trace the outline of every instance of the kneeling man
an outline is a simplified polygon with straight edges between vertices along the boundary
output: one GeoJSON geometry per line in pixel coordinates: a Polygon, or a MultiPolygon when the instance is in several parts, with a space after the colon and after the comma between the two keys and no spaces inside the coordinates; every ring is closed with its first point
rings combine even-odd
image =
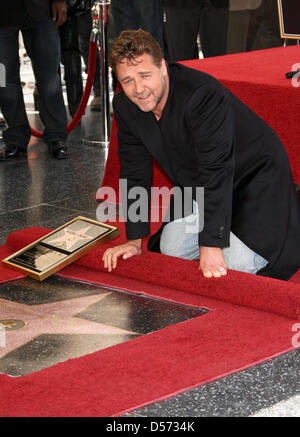
{"type": "MultiPolygon", "coordinates": [[[[222,277],[230,269],[288,280],[300,267],[300,208],[287,154],[275,131],[212,76],[176,63],[168,64],[163,58],[161,48],[152,36],[143,30],[122,32],[111,51],[110,62],[123,89],[114,97],[114,110],[118,127],[118,151],[121,165],[120,179],[125,179],[127,190],[136,187],[142,187],[151,193],[153,159],[162,167],[176,187],[190,187],[193,200],[189,212],[185,207],[183,217],[177,217],[171,214],[171,220],[164,222],[158,232],[149,238],[148,249],[174,256],[189,259],[199,259],[199,268],[205,277],[222,277]],[[198,232],[186,232],[187,226],[194,219],[199,219],[199,215],[203,216],[198,232]],[[195,192],[203,186],[204,202],[198,202],[195,192]]],[[[131,221],[127,214],[126,233],[128,241],[124,244],[106,250],[103,256],[104,265],[110,271],[115,268],[119,257],[126,258],[142,253],[142,239],[150,234],[150,221],[131,221]]],[[[128,199],[127,208],[131,205],[128,199]]]]}

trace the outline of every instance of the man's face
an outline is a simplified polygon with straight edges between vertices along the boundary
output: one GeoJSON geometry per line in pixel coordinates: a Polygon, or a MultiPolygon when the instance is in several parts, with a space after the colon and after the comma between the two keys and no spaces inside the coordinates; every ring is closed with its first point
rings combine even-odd
{"type": "Polygon", "coordinates": [[[143,54],[132,63],[127,60],[125,60],[117,65],[116,70],[117,76],[127,97],[139,107],[142,111],[146,112],[153,111],[156,115],[160,115],[167,99],[168,91],[168,75],[165,62],[163,59],[160,68],[155,65],[151,56],[147,54],[143,54]]]}

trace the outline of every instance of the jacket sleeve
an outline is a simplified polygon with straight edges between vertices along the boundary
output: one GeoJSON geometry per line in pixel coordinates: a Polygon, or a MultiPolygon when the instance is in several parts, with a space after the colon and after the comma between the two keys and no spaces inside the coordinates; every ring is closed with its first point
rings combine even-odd
{"type": "Polygon", "coordinates": [[[152,177],[152,168],[153,166],[152,157],[148,151],[137,136],[124,120],[117,108],[117,104],[114,104],[114,111],[118,127],[118,154],[120,162],[120,181],[122,201],[122,209],[125,222],[127,240],[136,239],[145,237],[150,234],[149,210],[150,206],[152,177]]]}
{"type": "Polygon", "coordinates": [[[231,223],[234,167],[235,169],[234,154],[234,142],[235,138],[233,114],[230,103],[230,99],[227,90],[216,83],[203,86],[194,92],[187,105],[185,119],[189,130],[198,170],[197,183],[199,187],[204,187],[204,206],[203,229],[199,234],[199,246],[224,247],[229,246],[229,238],[231,223]]]}

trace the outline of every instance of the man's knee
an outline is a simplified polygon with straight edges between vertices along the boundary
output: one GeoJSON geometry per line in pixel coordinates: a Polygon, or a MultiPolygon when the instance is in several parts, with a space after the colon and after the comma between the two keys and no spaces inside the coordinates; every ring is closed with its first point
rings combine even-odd
{"type": "Polygon", "coordinates": [[[268,262],[261,256],[253,251],[240,240],[232,233],[230,235],[230,247],[223,249],[223,254],[224,260],[228,268],[232,270],[248,273],[255,274],[260,270],[267,265],[268,262]]]}
{"type": "Polygon", "coordinates": [[[180,258],[193,260],[199,258],[198,236],[191,234],[187,234],[181,231],[180,228],[172,226],[172,224],[167,224],[162,233],[160,241],[160,250],[162,254],[163,254],[180,258]]]}
{"type": "Polygon", "coordinates": [[[176,257],[181,257],[181,254],[180,245],[177,245],[173,238],[168,238],[167,236],[163,236],[163,234],[160,241],[160,252],[163,254],[176,257]]]}

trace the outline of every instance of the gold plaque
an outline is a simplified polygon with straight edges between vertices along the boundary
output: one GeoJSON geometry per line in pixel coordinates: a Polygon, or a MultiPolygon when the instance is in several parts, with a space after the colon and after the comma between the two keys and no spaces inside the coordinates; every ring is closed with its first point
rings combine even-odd
{"type": "Polygon", "coordinates": [[[119,235],[119,229],[115,227],[93,220],[79,216],[15,253],[1,261],[6,266],[21,272],[33,278],[41,281],[60,270],[89,252],[95,247],[119,235]]]}

